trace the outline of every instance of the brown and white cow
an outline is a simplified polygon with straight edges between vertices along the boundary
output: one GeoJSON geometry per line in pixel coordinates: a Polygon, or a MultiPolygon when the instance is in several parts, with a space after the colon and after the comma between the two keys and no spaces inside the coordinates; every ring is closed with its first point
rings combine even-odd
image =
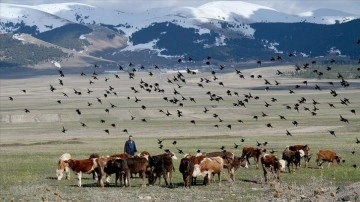
{"type": "Polygon", "coordinates": [[[224,160],[224,168],[227,169],[231,180],[232,180],[233,183],[235,180],[235,172],[239,167],[243,167],[247,168],[248,167],[247,163],[246,158],[238,157],[235,156],[234,153],[226,151],[227,152],[221,151],[217,151],[219,152],[214,152],[204,153],[202,154],[208,157],[214,157],[218,156],[223,158],[224,160]]]}
{"type": "Polygon", "coordinates": [[[183,157],[180,162],[179,169],[180,173],[182,173],[184,185],[184,187],[188,187],[190,188],[192,184],[192,176],[194,169],[194,164],[189,158],[183,157]]]}
{"type": "Polygon", "coordinates": [[[63,176],[63,175],[65,171],[65,179],[70,179],[70,171],[68,163],[65,163],[65,161],[71,159],[71,155],[69,153],[65,153],[61,155],[58,161],[58,164],[56,172],[57,178],[57,180],[61,180],[63,176]]]}
{"type": "MultiPolygon", "coordinates": [[[[98,158],[101,156],[97,153],[94,153],[90,155],[89,158],[89,159],[98,158]]],[[[97,175],[95,171],[93,171],[92,174],[94,181],[96,179],[97,175]]]]}
{"type": "MultiPolygon", "coordinates": [[[[310,160],[311,156],[309,153],[310,149],[310,148],[307,144],[305,145],[297,145],[289,146],[289,149],[292,151],[298,151],[302,150],[304,152],[304,156],[301,158],[304,158],[305,167],[308,167],[308,164],[310,160]]],[[[300,163],[299,166],[301,166],[300,163]]]]}
{"type": "Polygon", "coordinates": [[[261,147],[243,147],[242,154],[242,156],[240,157],[246,158],[247,161],[250,166],[249,158],[252,157],[253,157],[256,164],[256,169],[260,168],[258,166],[259,158],[262,153],[266,152],[266,149],[265,149],[261,147]]]}
{"type": "Polygon", "coordinates": [[[272,154],[262,154],[260,158],[260,162],[261,161],[264,174],[265,182],[269,181],[267,175],[269,171],[275,173],[275,177],[276,179],[280,179],[280,175],[281,165],[279,161],[278,157],[272,154]]]}
{"type": "MultiPolygon", "coordinates": [[[[323,168],[322,165],[325,161],[328,162],[329,162],[328,165],[329,167],[331,163],[335,164],[337,163],[338,165],[341,161],[341,157],[336,154],[337,153],[331,150],[318,150],[317,155],[317,157],[316,162],[319,167],[320,165],[322,169],[323,168]]],[[[344,160],[343,161],[344,163],[344,160]]]]}
{"type": "Polygon", "coordinates": [[[294,151],[290,150],[289,147],[288,145],[283,152],[282,157],[282,159],[286,161],[289,173],[291,173],[290,166],[291,164],[292,168],[292,170],[294,173],[297,168],[300,162],[301,158],[301,152],[299,152],[303,150],[294,151]],[[295,169],[294,170],[294,166],[295,164],[295,169]]]}
{"type": "Polygon", "coordinates": [[[102,171],[98,169],[99,167],[98,159],[95,158],[91,159],[84,159],[80,160],[70,159],[63,162],[68,163],[69,167],[77,174],[78,180],[78,186],[81,187],[82,185],[81,181],[82,175],[82,173],[86,173],[88,174],[92,173],[93,170],[97,171],[98,179],[98,183],[101,187],[105,187],[104,186],[102,179],[102,171]]]}
{"type": "Polygon", "coordinates": [[[211,176],[214,174],[218,174],[219,185],[220,183],[221,185],[221,174],[223,170],[224,165],[224,161],[222,157],[216,156],[218,157],[206,157],[201,160],[199,164],[195,164],[194,166],[194,170],[192,175],[193,177],[202,176],[204,177],[204,181],[205,185],[208,185],[211,179],[211,176]]]}

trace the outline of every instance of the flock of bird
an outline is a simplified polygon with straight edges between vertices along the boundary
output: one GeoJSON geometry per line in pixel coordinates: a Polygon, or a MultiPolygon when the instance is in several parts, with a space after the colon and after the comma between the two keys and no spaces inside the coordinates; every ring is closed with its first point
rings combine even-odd
{"type": "MultiPolygon", "coordinates": [[[[73,87],[73,95],[66,91],[66,74],[65,70],[59,69],[58,83],[49,83],[49,93],[55,93],[62,95],[63,99],[57,99],[56,104],[63,105],[69,97],[76,96],[81,100],[86,100],[83,107],[74,109],[74,116],[84,116],[83,111],[90,110],[96,102],[98,108],[103,108],[105,115],[118,108],[118,104],[104,101],[111,96],[113,101],[124,99],[134,103],[129,105],[144,112],[148,110],[147,101],[149,94],[154,94],[157,100],[162,100],[160,106],[169,106],[157,110],[165,118],[169,117],[173,119],[187,116],[183,109],[188,106],[204,104],[202,113],[213,119],[213,128],[223,127],[231,131],[234,127],[235,122],[227,122],[223,116],[212,110],[218,106],[225,106],[236,109],[240,107],[247,108],[255,102],[257,108],[262,101],[264,110],[259,114],[253,114],[247,119],[238,119],[236,124],[246,124],[248,120],[255,121],[271,116],[277,116],[282,121],[289,121],[284,114],[269,115],[273,106],[277,103],[279,98],[273,97],[269,100],[262,100],[260,91],[249,92],[242,95],[234,88],[227,89],[226,80],[222,80],[223,71],[227,70],[227,74],[231,73],[230,67],[213,63],[213,59],[209,56],[200,62],[209,67],[211,73],[200,73],[189,68],[185,70],[170,74],[162,74],[158,65],[146,68],[142,65],[136,65],[131,62],[117,67],[118,72],[111,74],[104,74],[100,66],[95,64],[88,72],[80,72],[80,79],[87,82],[87,87],[81,86],[73,87]],[[119,96],[119,93],[126,93],[117,91],[117,86],[107,85],[106,89],[99,89],[97,83],[118,79],[128,79],[129,83],[135,84],[129,88],[128,96],[119,96]],[[189,85],[198,92],[208,97],[208,101],[198,101],[196,96],[189,96],[181,91],[189,85]],[[167,79],[158,77],[163,80],[153,83],[148,81],[150,76],[154,79],[159,74],[166,75],[167,79]],[[138,72],[147,72],[148,77],[138,78],[138,72]],[[224,90],[221,92],[214,92],[215,86],[224,90]],[[82,98],[83,94],[87,94],[86,98],[82,98]],[[96,95],[89,99],[92,94],[96,95]],[[199,80],[194,82],[194,78],[199,80]],[[227,104],[231,102],[231,107],[227,104]]],[[[346,125],[352,124],[347,116],[357,116],[358,103],[352,104],[350,98],[345,97],[335,90],[340,89],[345,89],[352,85],[341,73],[337,71],[337,79],[324,86],[324,81],[313,85],[306,80],[293,86],[287,87],[288,93],[295,96],[298,90],[303,88],[318,91],[329,89],[329,99],[334,99],[333,102],[328,102],[326,111],[336,108],[338,104],[347,108],[348,113],[339,115],[339,121],[346,125]]],[[[324,104],[314,98],[309,99],[303,95],[293,103],[285,105],[284,110],[289,110],[293,112],[306,111],[310,113],[309,118],[317,116],[320,110],[318,106],[324,104]]],[[[271,89],[282,85],[278,80],[272,81],[264,75],[246,75],[240,70],[234,69],[234,73],[240,81],[246,83],[248,79],[257,79],[264,82],[264,90],[271,96],[271,89]]],[[[319,81],[324,74],[321,69],[316,67],[317,61],[313,61],[295,65],[293,72],[311,71],[319,81]]],[[[116,128],[118,123],[105,124],[109,121],[105,117],[99,117],[99,122],[104,125],[103,132],[107,134],[111,134],[111,128],[116,128]]],[[[131,114],[128,120],[146,123],[150,122],[151,118],[145,116],[139,117],[131,114]]],[[[198,118],[190,118],[188,127],[196,127],[202,119],[198,118]]],[[[192,57],[187,59],[181,58],[176,61],[180,64],[195,63],[192,57]]],[[[331,59],[328,66],[323,71],[331,71],[336,64],[336,59],[331,59]]],[[[287,73],[278,69],[272,76],[282,77],[287,73]]],[[[270,62],[282,61],[283,57],[279,55],[271,58],[270,62]]],[[[72,129],[63,125],[60,133],[69,133],[72,129]]],[[[273,123],[269,122],[264,125],[264,130],[276,127],[273,123]]],[[[79,126],[89,128],[89,123],[79,121],[79,126]]],[[[163,140],[158,139],[159,148],[165,150],[163,140]]],[[[291,130],[285,128],[284,135],[293,136],[291,130]]],[[[291,124],[296,127],[300,124],[298,120],[290,120],[291,124]]],[[[328,129],[329,134],[337,138],[336,131],[328,129]]],[[[24,113],[31,113],[32,108],[24,107],[24,113]]],[[[132,133],[128,128],[122,128],[122,133],[132,133]]],[[[9,96],[10,102],[16,102],[16,96],[9,96]]],[[[32,89],[21,89],[24,94],[32,89]]],[[[264,63],[259,60],[256,65],[260,66],[264,63]]],[[[256,146],[268,144],[256,142],[256,146]]],[[[359,145],[360,139],[356,138],[355,143],[359,145]]],[[[239,144],[234,143],[233,148],[238,148],[239,144]]],[[[360,76],[360,67],[355,70],[360,76]]],[[[225,151],[226,146],[220,146],[221,150],[225,151]]],[[[295,54],[291,53],[287,57],[295,57],[295,54]]],[[[177,148],[179,153],[184,153],[181,149],[177,148]]],[[[173,140],[172,145],[176,145],[177,141],[173,140]]],[[[246,141],[242,137],[241,142],[246,141]]]]}

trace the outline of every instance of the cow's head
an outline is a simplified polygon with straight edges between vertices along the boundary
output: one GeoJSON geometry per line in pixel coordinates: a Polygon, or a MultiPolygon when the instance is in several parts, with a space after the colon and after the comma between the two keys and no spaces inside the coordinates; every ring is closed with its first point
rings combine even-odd
{"type": "Polygon", "coordinates": [[[57,167],[56,172],[57,180],[61,180],[63,177],[63,172],[68,172],[69,167],[68,162],[67,160],[63,161],[64,160],[59,160],[58,165],[58,169],[57,167]]]}
{"type": "Polygon", "coordinates": [[[339,165],[342,161],[343,164],[345,161],[344,159],[343,161],[341,157],[336,155],[335,158],[336,161],[339,165]]]}

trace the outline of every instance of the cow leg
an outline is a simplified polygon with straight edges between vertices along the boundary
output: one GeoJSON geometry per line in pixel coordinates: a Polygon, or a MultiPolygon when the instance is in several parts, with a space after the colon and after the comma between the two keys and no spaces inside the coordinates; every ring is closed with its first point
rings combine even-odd
{"type": "Polygon", "coordinates": [[[81,187],[82,184],[81,183],[82,172],[80,171],[81,172],[77,173],[78,183],[78,187],[81,187]]]}
{"type": "Polygon", "coordinates": [[[100,168],[99,170],[97,170],[98,181],[98,185],[103,188],[104,186],[103,180],[102,177],[103,179],[103,174],[100,168]]]}
{"type": "Polygon", "coordinates": [[[267,181],[267,171],[264,165],[262,166],[263,168],[263,172],[265,180],[265,184],[267,181]]]}
{"type": "Polygon", "coordinates": [[[256,163],[256,169],[259,169],[259,164],[258,166],[259,162],[258,164],[259,160],[259,158],[254,158],[254,159],[256,163]]]}
{"type": "Polygon", "coordinates": [[[144,170],[141,174],[142,174],[142,187],[146,187],[146,185],[145,178],[146,174],[144,170]]]}
{"type": "MultiPolygon", "coordinates": [[[[118,181],[120,177],[121,173],[117,172],[116,171],[115,178],[115,186],[117,186],[118,181]]],[[[121,180],[120,182],[120,187],[121,185],[121,180]]]]}
{"type": "Polygon", "coordinates": [[[65,173],[66,173],[65,179],[70,180],[70,170],[67,166],[65,169],[65,173]]]}
{"type": "Polygon", "coordinates": [[[125,186],[126,186],[130,187],[131,186],[130,179],[130,175],[131,177],[130,171],[126,171],[125,174],[124,178],[124,182],[125,186]]]}

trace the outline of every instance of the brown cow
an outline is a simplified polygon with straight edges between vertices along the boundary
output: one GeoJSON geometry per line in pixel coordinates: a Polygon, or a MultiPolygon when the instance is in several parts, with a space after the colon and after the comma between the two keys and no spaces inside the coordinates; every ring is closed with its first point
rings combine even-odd
{"type": "Polygon", "coordinates": [[[158,155],[153,156],[149,156],[149,163],[150,169],[149,180],[149,184],[153,185],[156,181],[158,178],[159,180],[159,186],[161,183],[161,175],[164,178],[166,186],[168,186],[168,182],[169,180],[171,186],[172,184],[172,172],[176,170],[175,169],[173,163],[173,159],[176,159],[176,156],[170,152],[166,152],[166,153],[158,155]]]}
{"type": "Polygon", "coordinates": [[[65,153],[59,158],[58,163],[58,167],[56,171],[57,179],[57,180],[61,180],[63,176],[64,171],[65,173],[65,179],[70,179],[70,171],[68,163],[65,163],[65,161],[71,159],[71,155],[69,153],[65,153]]]}
{"type": "Polygon", "coordinates": [[[299,150],[297,151],[293,151],[289,149],[289,146],[287,146],[283,152],[282,157],[282,159],[286,161],[289,173],[291,173],[290,167],[290,163],[291,164],[293,172],[295,172],[295,170],[296,169],[297,169],[299,162],[300,164],[301,155],[299,150]],[[295,169],[294,168],[294,164],[296,168],[295,169]]]}
{"type": "Polygon", "coordinates": [[[98,179],[98,184],[102,187],[104,187],[104,184],[102,180],[102,172],[97,169],[99,166],[98,159],[88,159],[78,160],[70,159],[63,162],[68,163],[69,167],[77,174],[78,178],[78,185],[80,188],[82,184],[81,183],[82,173],[85,173],[90,174],[93,170],[97,171],[98,179]]]}
{"type": "MultiPolygon", "coordinates": [[[[331,150],[320,150],[316,153],[317,155],[317,157],[316,162],[319,167],[320,165],[322,169],[323,168],[322,165],[325,161],[329,162],[328,165],[329,167],[331,162],[332,163],[334,164],[337,163],[339,164],[341,161],[341,157],[336,154],[337,153],[331,150]]],[[[344,163],[344,160],[343,161],[344,163]]]]}
{"type": "Polygon", "coordinates": [[[268,170],[269,168],[271,172],[275,172],[276,178],[276,179],[280,179],[280,175],[281,165],[278,158],[275,155],[271,154],[262,154],[260,158],[261,161],[264,174],[265,181],[266,183],[268,179],[267,178],[268,170]]]}
{"type": "Polygon", "coordinates": [[[250,166],[249,158],[252,157],[253,157],[256,164],[256,169],[260,168],[258,166],[259,158],[262,153],[266,152],[266,149],[265,149],[261,147],[244,147],[242,151],[242,156],[240,157],[246,158],[247,161],[250,166]]]}
{"type": "Polygon", "coordinates": [[[114,158],[112,158],[108,160],[105,167],[104,168],[104,172],[108,175],[110,175],[114,173],[116,174],[115,182],[115,186],[117,186],[117,182],[119,181],[120,182],[120,186],[122,186],[122,179],[124,179],[124,185],[127,186],[131,186],[130,181],[130,170],[128,167],[126,159],[114,158]]]}
{"type": "Polygon", "coordinates": [[[223,169],[224,165],[224,161],[223,158],[218,156],[219,157],[205,157],[199,164],[195,164],[194,166],[194,170],[192,176],[195,177],[200,176],[204,176],[205,185],[208,185],[211,179],[212,174],[218,174],[219,185],[220,183],[221,185],[221,173],[223,169]]]}
{"type": "Polygon", "coordinates": [[[128,158],[126,159],[127,163],[129,169],[131,174],[138,174],[138,172],[142,179],[142,186],[145,187],[146,185],[145,179],[146,175],[146,172],[150,170],[149,167],[148,158],[135,156],[134,157],[128,158]]]}
{"type": "MultiPolygon", "coordinates": [[[[298,151],[303,150],[304,154],[303,158],[304,158],[305,167],[307,168],[308,166],[309,160],[310,162],[311,155],[309,154],[309,150],[310,150],[309,146],[307,144],[305,145],[297,145],[289,146],[289,149],[292,151],[298,151]]],[[[301,166],[300,164],[299,162],[299,166],[301,166]]]]}
{"type": "Polygon", "coordinates": [[[190,189],[192,182],[192,176],[194,169],[194,165],[190,159],[185,157],[181,159],[179,167],[179,171],[181,172],[183,177],[184,187],[189,187],[190,189]]]}

